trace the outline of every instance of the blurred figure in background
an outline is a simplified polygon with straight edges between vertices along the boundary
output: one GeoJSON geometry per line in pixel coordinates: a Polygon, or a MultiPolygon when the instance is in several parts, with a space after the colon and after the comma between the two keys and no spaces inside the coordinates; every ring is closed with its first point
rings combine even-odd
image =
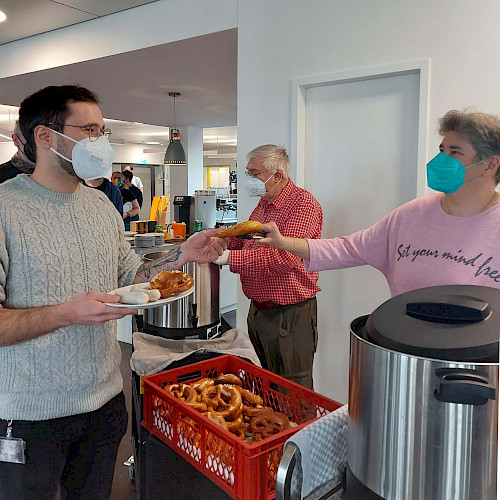
{"type": "MultiPolygon", "coordinates": [[[[21,173],[31,174],[34,170],[35,164],[27,155],[25,149],[26,145],[26,141],[20,129],[18,120],[15,123],[14,130],[12,137],[14,144],[17,148],[17,151],[9,161],[0,165],[0,183],[15,177],[21,173]]],[[[29,150],[29,145],[27,148],[29,156],[32,156],[29,150]]]]}
{"type": "Polygon", "coordinates": [[[116,185],[106,178],[102,177],[102,178],[84,181],[87,186],[97,189],[103,192],[109,199],[113,204],[120,214],[123,216],[123,202],[121,193],[119,189],[116,185]]]}
{"type": "Polygon", "coordinates": [[[130,190],[137,200],[140,208],[142,208],[143,202],[143,193],[139,188],[134,185],[133,181],[135,177],[132,172],[128,170],[124,170],[122,173],[122,179],[123,177],[122,185],[124,185],[126,189],[130,190]]]}
{"type": "Polygon", "coordinates": [[[116,186],[119,188],[121,185],[123,180],[122,173],[118,171],[114,171],[112,174],[111,178],[111,182],[116,186]]]}
{"type": "Polygon", "coordinates": [[[112,173],[112,183],[118,186],[121,193],[123,205],[123,214],[122,214],[126,231],[130,231],[130,221],[140,220],[138,214],[140,210],[140,207],[137,199],[134,195],[125,185],[123,176],[121,172],[116,171],[112,173]]]}
{"type": "MultiPolygon", "coordinates": [[[[138,176],[134,175],[132,180],[132,184],[136,187],[143,193],[143,184],[141,180],[138,176]]],[[[124,171],[130,171],[133,175],[133,167],[129,165],[127,165],[124,167],[124,171]]]]}

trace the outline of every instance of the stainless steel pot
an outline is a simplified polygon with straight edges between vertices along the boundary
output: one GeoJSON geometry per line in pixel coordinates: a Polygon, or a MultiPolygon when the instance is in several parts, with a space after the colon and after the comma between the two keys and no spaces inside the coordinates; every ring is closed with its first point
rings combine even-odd
{"type": "MultiPolygon", "coordinates": [[[[219,266],[212,263],[200,264],[190,262],[183,266],[182,271],[193,277],[194,283],[194,289],[193,293],[183,298],[158,307],[144,310],[143,320],[144,324],[144,330],[173,338],[190,338],[211,337],[216,334],[220,320],[219,297],[219,288],[220,270],[219,266]]],[[[162,252],[144,255],[144,259],[155,259],[161,257],[162,252]]]]}
{"type": "Polygon", "coordinates": [[[471,500],[496,498],[498,439],[498,338],[500,330],[500,291],[484,287],[454,286],[419,290],[393,298],[372,314],[355,320],[351,326],[351,347],[349,400],[350,428],[348,444],[347,493],[354,491],[348,498],[381,498],[388,500],[471,500]],[[461,323],[449,315],[450,303],[461,303],[460,308],[481,303],[478,318],[461,323]],[[433,320],[409,314],[416,303],[421,310],[431,304],[433,320]],[[436,315],[436,299],[440,299],[437,308],[447,318],[442,322],[436,315]]]}

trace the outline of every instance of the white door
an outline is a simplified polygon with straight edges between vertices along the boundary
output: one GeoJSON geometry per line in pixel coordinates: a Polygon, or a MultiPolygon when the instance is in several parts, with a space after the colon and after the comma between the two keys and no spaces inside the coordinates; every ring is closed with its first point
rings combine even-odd
{"type": "MultiPolygon", "coordinates": [[[[306,89],[305,188],[315,196],[322,206],[324,213],[323,237],[343,236],[372,225],[392,210],[416,197],[419,90],[419,74],[370,79],[306,89]]],[[[318,316],[319,344],[314,367],[315,390],[345,404],[348,399],[349,325],[353,319],[371,312],[391,295],[384,276],[373,268],[364,267],[321,272],[319,284],[323,291],[318,294],[318,316]]]]}

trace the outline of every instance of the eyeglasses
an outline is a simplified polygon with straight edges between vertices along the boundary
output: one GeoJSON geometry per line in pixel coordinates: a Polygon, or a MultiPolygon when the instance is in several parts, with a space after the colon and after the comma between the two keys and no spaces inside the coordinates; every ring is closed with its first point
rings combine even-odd
{"type": "Polygon", "coordinates": [[[107,139],[112,133],[109,128],[101,128],[97,125],[82,126],[66,124],[63,126],[78,128],[88,133],[89,140],[93,142],[97,140],[101,136],[105,136],[107,139]]]}
{"type": "Polygon", "coordinates": [[[267,170],[262,171],[264,172],[259,172],[251,173],[247,170],[245,170],[245,174],[247,177],[254,178],[258,178],[256,177],[266,172],[270,172],[267,170]]]}

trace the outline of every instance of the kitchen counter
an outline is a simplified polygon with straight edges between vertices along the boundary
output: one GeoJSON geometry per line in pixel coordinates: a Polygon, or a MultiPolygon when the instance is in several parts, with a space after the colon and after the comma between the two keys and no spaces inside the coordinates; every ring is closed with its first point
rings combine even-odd
{"type": "Polygon", "coordinates": [[[165,251],[173,249],[176,246],[182,243],[185,240],[179,240],[179,241],[168,243],[164,243],[163,245],[159,245],[148,247],[140,247],[132,246],[133,250],[141,257],[144,255],[149,253],[165,251]]]}

